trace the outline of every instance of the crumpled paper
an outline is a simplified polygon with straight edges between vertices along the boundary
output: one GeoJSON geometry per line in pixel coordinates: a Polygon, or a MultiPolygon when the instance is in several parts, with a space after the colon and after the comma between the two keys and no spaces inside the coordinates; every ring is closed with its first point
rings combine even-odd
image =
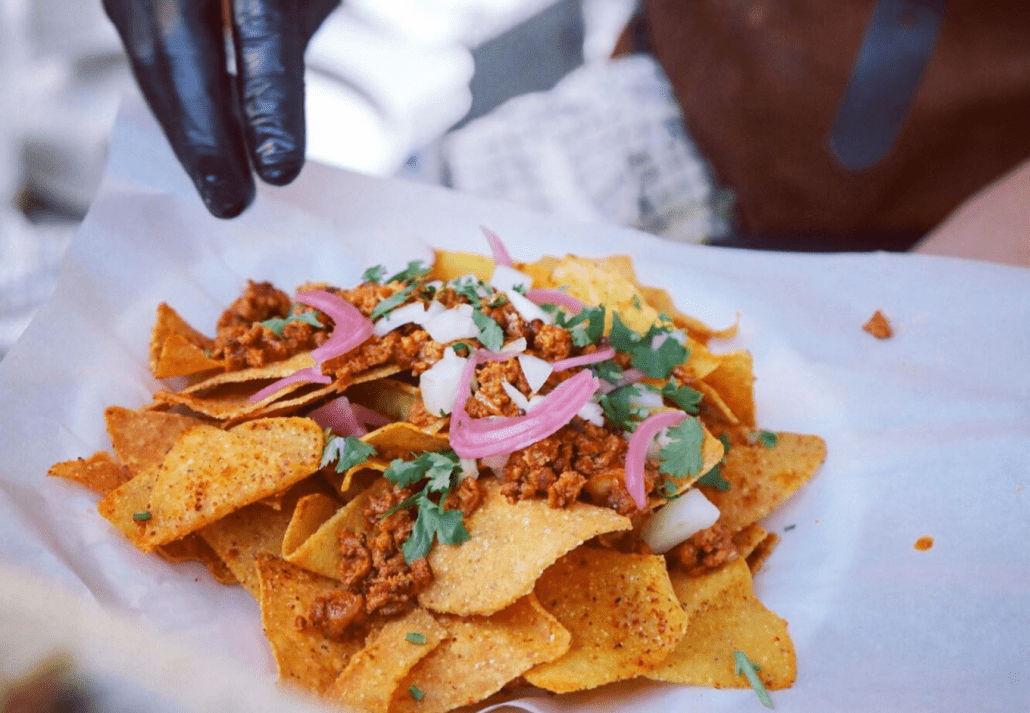
{"type": "MultiPolygon", "coordinates": [[[[795,687],[772,694],[778,708],[789,712],[1018,710],[1030,704],[1030,491],[1030,271],[929,256],[886,254],[806,255],[748,252],[670,243],[635,231],[601,224],[568,222],[422,185],[377,180],[309,164],[296,184],[280,189],[262,187],[255,205],[239,219],[221,223],[206,213],[144,108],[126,105],[115,129],[108,174],[96,201],[69,249],[55,292],[0,367],[0,428],[6,442],[0,468],[0,561],[163,631],[206,653],[229,657],[270,678],[275,675],[254,602],[243,591],[214,584],[194,565],[174,566],[136,552],[96,514],[94,496],[43,476],[50,464],[108,447],[101,412],[109,403],[137,407],[157,386],[146,367],[149,330],[157,303],[167,301],[199,328],[209,330],[247,278],[269,279],[288,290],[309,279],[350,285],[368,265],[384,262],[391,267],[430,255],[429,246],[486,252],[481,224],[500,234],[517,260],[568,252],[590,255],[629,253],[643,283],[668,287],[680,308],[720,327],[740,316],[739,334],[715,348],[749,348],[754,356],[759,424],[766,429],[820,433],[828,442],[829,458],[811,484],[765,524],[783,540],[755,581],[761,600],[788,620],[799,658],[795,687]],[[895,337],[879,341],[860,328],[876,309],[882,309],[894,325],[895,337]],[[923,535],[935,539],[928,552],[912,546],[923,535]]],[[[532,710],[633,710],[638,712],[760,710],[751,690],[711,690],[632,682],[565,697],[537,699],[532,710]]]]}

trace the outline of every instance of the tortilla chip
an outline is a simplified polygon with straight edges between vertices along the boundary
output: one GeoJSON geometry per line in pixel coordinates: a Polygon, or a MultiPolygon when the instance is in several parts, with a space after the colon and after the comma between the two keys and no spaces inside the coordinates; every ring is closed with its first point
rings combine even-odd
{"type": "Polygon", "coordinates": [[[554,659],[564,653],[569,645],[569,633],[543,608],[531,593],[493,615],[465,617],[441,614],[435,617],[447,630],[449,637],[413,668],[397,690],[390,709],[392,713],[440,713],[483,700],[534,666],[554,659]],[[416,700],[411,692],[413,686],[424,695],[422,700],[416,700]]]}
{"type": "Polygon", "coordinates": [[[154,467],[129,480],[107,494],[97,505],[98,512],[121,532],[137,548],[144,549],[144,542],[147,523],[145,519],[150,517],[149,504],[150,494],[159,474],[159,468],[154,467]]]}
{"type": "Polygon", "coordinates": [[[104,413],[108,434],[118,458],[134,476],[160,464],[164,457],[184,431],[203,422],[198,419],[172,413],[142,410],[131,410],[123,407],[113,406],[107,408],[104,413]]]}
{"type": "Polygon", "coordinates": [[[106,495],[131,479],[131,474],[124,468],[106,451],[98,451],[87,459],[80,458],[54,464],[47,472],[48,476],[57,477],[74,482],[100,495],[106,495]]]}
{"type": "Polygon", "coordinates": [[[663,556],[632,554],[583,546],[566,555],[545,572],[536,584],[535,591],[543,607],[572,633],[569,651],[554,661],[538,666],[524,674],[529,683],[554,692],[566,692],[591,688],[646,673],[666,659],[683,636],[688,621],[673,591],[663,556]]]}
{"type": "Polygon", "coordinates": [[[261,620],[276,662],[280,681],[323,695],[331,687],[351,656],[364,647],[364,635],[359,632],[344,640],[330,640],[307,624],[308,614],[316,598],[338,588],[340,583],[316,575],[267,554],[259,554],[256,559],[260,590],[261,620]]]}
{"type": "Polygon", "coordinates": [[[229,586],[240,582],[234,573],[217,553],[202,539],[196,533],[192,533],[183,538],[157,547],[154,551],[167,562],[174,563],[193,561],[201,563],[218,583],[229,586]]]}
{"type": "Polygon", "coordinates": [[[674,324],[679,328],[685,329],[690,337],[705,345],[710,338],[731,338],[737,333],[738,327],[737,322],[726,328],[719,330],[714,330],[699,320],[678,310],[668,292],[663,289],[639,285],[638,288],[645,301],[660,313],[670,316],[674,324]]]}
{"type": "Polygon", "coordinates": [[[109,506],[123,509],[109,518],[125,533],[127,520],[135,512],[147,512],[142,533],[138,532],[139,519],[129,526],[129,531],[138,530],[132,540],[145,551],[184,536],[232,512],[290,486],[317,470],[323,446],[322,429],[311,420],[302,418],[283,418],[255,421],[239,432],[228,432],[203,424],[184,432],[154,472],[150,493],[141,493],[141,484],[150,471],[134,479],[109,495],[109,506]]]}
{"type": "Polygon", "coordinates": [[[421,400],[421,392],[417,386],[393,379],[383,378],[372,381],[365,381],[347,388],[346,395],[351,402],[362,405],[393,421],[407,421],[409,409],[421,400]]]}
{"type": "Polygon", "coordinates": [[[213,347],[213,340],[199,332],[182,319],[175,310],[165,303],[160,303],[158,307],[156,320],[152,331],[150,345],[150,368],[155,377],[161,379],[170,377],[187,375],[222,367],[222,363],[209,358],[205,352],[213,347]]]}
{"type": "Polygon", "coordinates": [[[531,592],[539,576],[560,557],[587,540],[599,534],[632,529],[630,520],[609,509],[578,502],[566,508],[552,508],[544,500],[522,500],[512,505],[500,491],[500,484],[493,478],[482,483],[483,499],[479,507],[465,522],[470,538],[459,546],[436,545],[429,554],[428,560],[434,574],[434,582],[419,595],[419,603],[428,609],[462,615],[489,614],[498,611],[531,592]]]}
{"type": "Polygon", "coordinates": [[[698,577],[690,577],[676,569],[670,573],[676,594],[689,617],[686,632],[668,659],[645,676],[653,679],[675,683],[722,688],[730,687],[745,688],[749,685],[745,678],[735,674],[734,651],[740,651],[761,668],[759,676],[768,689],[784,688],[792,684],[796,675],[796,659],[785,621],[764,607],[753,593],[750,572],[745,560],[738,558],[719,569],[698,577]]]}
{"type": "Polygon", "coordinates": [[[734,533],[732,539],[734,546],[741,557],[746,558],[754,551],[769,534],[761,525],[755,523],[744,528],[738,532],[734,533]]]}
{"type": "Polygon", "coordinates": [[[753,361],[750,353],[745,350],[738,350],[720,356],[719,366],[704,377],[705,383],[717,391],[723,401],[737,418],[740,423],[751,428],[755,427],[756,420],[753,393],[754,378],[753,373],[753,361]]]}
{"type": "Polygon", "coordinates": [[[328,692],[328,697],[358,711],[369,713],[387,713],[391,701],[401,682],[413,666],[429,654],[448,637],[448,631],[439,624],[425,610],[416,608],[401,618],[388,622],[363,649],[351,657],[346,666],[328,692]],[[411,640],[412,633],[421,637],[416,641],[411,640]]]}
{"type": "Polygon", "coordinates": [[[777,442],[774,448],[750,442],[748,429],[737,429],[726,433],[730,438],[730,446],[721,469],[722,477],[731,485],[727,491],[721,491],[716,488],[702,486],[703,493],[721,511],[720,522],[734,533],[756,522],[770,513],[791,496],[812,477],[825,458],[826,444],[819,436],[777,432],[777,442]]]}
{"type": "Polygon", "coordinates": [[[360,440],[375,447],[377,455],[376,459],[388,463],[396,458],[408,459],[423,453],[443,450],[449,447],[449,440],[447,435],[426,433],[419,427],[407,422],[397,422],[384,425],[362,436],[360,440]]]}
{"type": "Polygon", "coordinates": [[[773,551],[780,540],[779,535],[772,533],[768,533],[764,539],[746,556],[746,562],[752,574],[754,574],[759,571],[773,551]]]}
{"type": "Polygon", "coordinates": [[[431,280],[440,280],[444,282],[471,274],[484,281],[489,281],[493,273],[495,266],[494,260],[486,256],[464,252],[455,252],[443,250],[434,250],[435,256],[431,271],[427,277],[431,280]]]}

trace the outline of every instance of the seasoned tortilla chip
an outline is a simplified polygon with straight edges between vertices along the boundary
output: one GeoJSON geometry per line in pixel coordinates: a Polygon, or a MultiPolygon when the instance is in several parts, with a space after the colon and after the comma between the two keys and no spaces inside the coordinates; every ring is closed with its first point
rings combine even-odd
{"type": "Polygon", "coordinates": [[[541,576],[534,590],[541,603],[572,635],[570,648],[564,655],[551,662],[537,666],[524,675],[531,684],[554,692],[566,692],[591,688],[646,673],[666,659],[683,635],[687,621],[673,590],[663,556],[632,554],[583,546],[564,556],[541,576]]]}
{"type": "Polygon", "coordinates": [[[417,663],[429,654],[449,636],[448,631],[434,620],[425,610],[416,608],[401,618],[388,622],[361,651],[353,655],[329,691],[327,697],[337,701],[354,710],[369,713],[387,713],[390,703],[402,680],[417,663]]]}
{"type": "Polygon", "coordinates": [[[446,435],[426,433],[419,427],[407,422],[397,422],[384,425],[362,436],[360,440],[375,447],[378,459],[388,462],[398,458],[407,459],[428,452],[443,450],[449,446],[449,440],[446,435]]]}
{"type": "Polygon", "coordinates": [[[395,693],[390,713],[440,713],[483,700],[534,666],[554,659],[564,653],[569,645],[569,633],[529,594],[493,615],[464,617],[442,614],[435,617],[447,629],[449,637],[412,669],[395,693]],[[419,701],[412,694],[412,685],[423,696],[419,701]]]}
{"type": "Polygon", "coordinates": [[[751,428],[755,428],[755,407],[753,395],[753,361],[750,353],[745,350],[739,350],[720,355],[718,367],[704,377],[705,383],[716,391],[741,424],[751,428]]]}
{"type": "Polygon", "coordinates": [[[796,659],[785,621],[770,611],[754,596],[749,568],[743,559],[739,558],[714,571],[697,577],[690,577],[676,569],[670,573],[676,594],[689,617],[686,633],[668,659],[646,675],[650,678],[676,683],[720,688],[733,687],[743,688],[749,685],[745,678],[735,674],[734,651],[741,651],[761,668],[759,676],[768,689],[784,688],[792,684],[796,675],[796,659]]]}
{"type": "Polygon", "coordinates": [[[734,533],[732,539],[734,546],[741,557],[746,558],[754,551],[769,534],[761,525],[755,523],[744,528],[738,532],[734,533]]]}
{"type": "Polygon", "coordinates": [[[356,631],[353,636],[342,640],[330,640],[309,625],[307,617],[316,598],[338,588],[340,583],[316,575],[267,554],[258,554],[256,561],[260,587],[260,601],[262,625],[271,647],[281,681],[323,695],[333,684],[351,656],[364,647],[364,635],[356,631]]]}
{"type": "Polygon", "coordinates": [[[47,475],[53,477],[57,477],[74,482],[100,495],[106,495],[132,478],[131,474],[117,462],[105,451],[98,451],[88,458],[80,458],[55,464],[48,470],[47,475]]]}
{"type": "Polygon", "coordinates": [[[317,470],[323,446],[322,429],[310,419],[282,418],[257,421],[237,434],[201,424],[183,433],[156,470],[144,473],[110,494],[101,504],[101,511],[138,546],[147,551],[158,545],[177,539],[247,505],[287,488],[317,470]],[[146,518],[132,520],[133,512],[146,512],[146,518]],[[151,485],[148,493],[142,489],[151,485]]]}
{"type": "Polygon", "coordinates": [[[421,400],[421,392],[417,386],[390,378],[380,378],[380,379],[364,381],[348,388],[345,395],[353,402],[366,407],[380,414],[393,421],[407,421],[409,409],[421,400]]]}
{"type": "Polygon", "coordinates": [[[779,535],[772,533],[768,533],[764,539],[746,556],[746,562],[752,574],[759,571],[773,551],[780,540],[779,535]]]}
{"type": "Polygon", "coordinates": [[[155,324],[152,330],[150,345],[150,368],[154,376],[161,379],[176,376],[182,376],[222,367],[222,363],[208,357],[205,352],[213,347],[213,340],[199,332],[187,323],[175,310],[165,303],[158,304],[155,324]]]}
{"type": "Polygon", "coordinates": [[[825,458],[826,444],[819,436],[777,432],[777,444],[771,448],[761,444],[750,442],[748,429],[738,429],[727,432],[731,444],[720,472],[731,487],[725,491],[702,486],[703,493],[721,511],[720,522],[732,532],[736,532],[766,516],[792,495],[812,477],[825,458]]]}
{"type": "Polygon", "coordinates": [[[736,334],[738,327],[737,323],[720,330],[714,330],[699,320],[678,310],[668,292],[663,289],[638,285],[639,289],[644,300],[662,314],[668,315],[676,326],[686,330],[690,337],[705,345],[710,338],[730,338],[736,334]]]}
{"type": "Polygon", "coordinates": [[[542,572],[560,557],[585,541],[599,534],[632,529],[630,520],[608,509],[577,502],[566,508],[552,508],[543,500],[523,500],[513,504],[500,492],[500,484],[493,478],[482,483],[483,497],[481,505],[465,522],[470,538],[459,546],[436,545],[429,555],[429,563],[434,574],[434,582],[419,595],[419,603],[430,610],[466,615],[493,613],[509,605],[530,592],[542,572]]]}
{"type": "Polygon", "coordinates": [[[108,434],[115,452],[122,463],[134,476],[148,469],[158,466],[181,434],[186,430],[201,423],[199,419],[172,413],[142,410],[134,410],[111,405],[104,413],[108,434]]]}
{"type": "Polygon", "coordinates": [[[202,564],[217,582],[226,585],[234,585],[239,583],[237,577],[220,556],[196,533],[192,533],[179,540],[176,540],[156,548],[155,552],[166,561],[172,563],[178,563],[190,561],[196,561],[202,564]]]}
{"type": "Polygon", "coordinates": [[[429,276],[430,280],[440,280],[444,282],[471,274],[484,281],[489,281],[495,268],[495,261],[487,256],[464,252],[457,252],[442,250],[434,250],[435,257],[429,276]]]}

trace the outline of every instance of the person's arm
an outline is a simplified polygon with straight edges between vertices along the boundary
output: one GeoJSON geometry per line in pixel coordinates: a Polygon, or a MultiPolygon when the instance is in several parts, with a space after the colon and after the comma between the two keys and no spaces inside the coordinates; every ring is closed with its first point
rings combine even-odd
{"type": "Polygon", "coordinates": [[[1030,267],[1030,161],[1027,161],[1005,176],[965,202],[915,248],[915,252],[973,259],[1030,267]]]}

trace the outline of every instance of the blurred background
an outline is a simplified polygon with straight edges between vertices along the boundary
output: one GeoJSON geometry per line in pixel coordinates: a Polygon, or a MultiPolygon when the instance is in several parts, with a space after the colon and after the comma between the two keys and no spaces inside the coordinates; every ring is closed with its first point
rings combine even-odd
{"type": "MultiPolygon", "coordinates": [[[[673,239],[697,241],[721,231],[724,198],[716,191],[683,128],[679,112],[660,67],[647,55],[610,59],[616,43],[638,0],[350,0],[327,20],[311,43],[307,56],[309,158],[372,175],[430,182],[584,219],[630,224],[673,239]]],[[[0,321],[0,359],[52,289],[65,246],[90,205],[102,179],[110,133],[122,97],[136,90],[115,31],[96,0],[0,0],[0,321]]]]}

